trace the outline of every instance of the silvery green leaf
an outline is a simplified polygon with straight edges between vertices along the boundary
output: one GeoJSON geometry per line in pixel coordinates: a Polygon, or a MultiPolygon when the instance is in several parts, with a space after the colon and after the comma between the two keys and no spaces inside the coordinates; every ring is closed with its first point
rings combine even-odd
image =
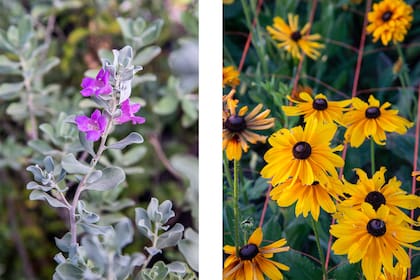
{"type": "Polygon", "coordinates": [[[122,159],[121,158],[121,163],[125,166],[129,166],[137,162],[143,158],[146,154],[147,152],[147,148],[143,146],[137,146],[132,148],[128,151],[129,152],[124,153],[122,159]]]}
{"type": "Polygon", "coordinates": [[[172,209],[172,203],[170,200],[166,200],[159,205],[159,201],[156,198],[152,197],[147,209],[147,213],[152,221],[158,222],[163,225],[164,224],[166,224],[168,220],[174,216],[175,216],[175,212],[172,209]]]}
{"type": "Polygon", "coordinates": [[[124,67],[125,68],[130,66],[132,62],[133,58],[133,50],[131,46],[126,46],[119,50],[118,63],[118,65],[120,65],[124,67]]]}
{"type": "Polygon", "coordinates": [[[86,189],[93,190],[103,191],[112,189],[116,187],[125,180],[125,174],[123,170],[119,167],[110,167],[102,170],[102,177],[101,177],[97,180],[91,183],[86,184],[86,189]]]}
{"type": "Polygon", "coordinates": [[[82,132],[79,132],[79,140],[81,144],[85,150],[86,151],[92,156],[95,156],[95,153],[93,149],[93,141],[88,141],[86,138],[86,134],[82,132]]]}
{"type": "Polygon", "coordinates": [[[106,102],[103,98],[103,97],[106,98],[107,96],[103,95],[105,96],[97,96],[93,95],[89,98],[92,98],[90,99],[96,103],[96,104],[105,109],[108,111],[110,111],[110,107],[108,103],[109,102],[106,102]]]}
{"type": "Polygon", "coordinates": [[[146,23],[144,19],[140,17],[139,17],[130,22],[132,35],[130,36],[133,37],[140,36],[144,31],[146,27],[146,23]]]}
{"type": "Polygon", "coordinates": [[[170,53],[168,60],[168,64],[173,71],[176,76],[180,79],[180,85],[182,89],[186,92],[190,92],[194,90],[198,87],[198,44],[197,40],[180,40],[180,48],[170,53]]]}
{"type": "Polygon", "coordinates": [[[186,271],[186,267],[185,263],[177,261],[175,261],[168,264],[166,264],[167,268],[168,268],[169,272],[179,273],[180,274],[184,274],[186,271]]]}
{"type": "Polygon", "coordinates": [[[102,175],[103,174],[101,170],[96,170],[92,172],[89,176],[86,181],[88,184],[92,183],[98,180],[102,175]]]}
{"type": "Polygon", "coordinates": [[[183,98],[181,102],[181,106],[183,110],[184,113],[188,115],[191,119],[196,120],[198,119],[198,104],[194,104],[194,100],[190,100],[186,98],[183,98]]]}
{"type": "Polygon", "coordinates": [[[135,132],[131,132],[129,135],[115,143],[111,144],[112,145],[107,146],[107,149],[119,149],[121,150],[125,148],[126,146],[137,143],[143,143],[144,139],[143,138],[139,133],[135,132]]]}
{"type": "Polygon", "coordinates": [[[18,82],[16,83],[2,83],[0,86],[0,99],[6,100],[11,99],[18,96],[23,87],[23,82],[18,82]]]}
{"type": "Polygon", "coordinates": [[[155,247],[145,247],[145,249],[149,255],[154,256],[161,253],[162,251],[162,250],[155,247]]]}
{"type": "Polygon", "coordinates": [[[199,261],[199,251],[198,242],[199,240],[198,233],[193,230],[194,229],[188,228],[187,228],[184,233],[184,239],[180,240],[178,244],[179,251],[181,252],[187,261],[190,266],[193,270],[198,271],[199,261]]]}
{"type": "Polygon", "coordinates": [[[184,229],[184,227],[182,224],[176,223],[172,228],[159,236],[156,245],[157,248],[161,249],[177,245],[179,241],[182,237],[184,229]]]}
{"type": "Polygon", "coordinates": [[[12,45],[8,40],[7,38],[7,34],[2,30],[0,30],[0,49],[1,49],[14,52],[16,51],[14,47],[12,45]]]}
{"type": "Polygon", "coordinates": [[[66,261],[66,260],[62,253],[61,252],[57,254],[56,254],[53,259],[59,264],[67,262],[66,261]]]}
{"type": "Polygon", "coordinates": [[[159,115],[168,115],[174,113],[178,107],[179,101],[177,97],[171,94],[168,94],[159,100],[153,107],[153,112],[159,115]]]}
{"type": "Polygon", "coordinates": [[[83,273],[83,280],[101,280],[103,279],[102,275],[94,272],[89,268],[86,268],[83,273]]]}
{"type": "Polygon", "coordinates": [[[131,260],[130,267],[132,270],[137,266],[141,266],[144,262],[146,259],[145,255],[141,253],[134,253],[132,256],[131,260]]]}
{"type": "Polygon", "coordinates": [[[15,48],[19,49],[19,32],[17,27],[15,26],[10,26],[7,31],[7,39],[13,46],[15,48]]]}
{"type": "Polygon", "coordinates": [[[24,106],[19,102],[13,102],[15,103],[11,103],[7,106],[6,113],[14,119],[14,120],[19,121],[20,121],[28,117],[28,111],[26,107],[24,106]]]}
{"type": "Polygon", "coordinates": [[[142,234],[150,240],[153,240],[153,232],[151,226],[151,222],[147,213],[145,209],[141,208],[135,208],[135,222],[138,229],[142,234]]]}
{"type": "Polygon", "coordinates": [[[43,75],[48,72],[54,67],[60,63],[60,60],[56,57],[50,57],[43,61],[42,64],[37,67],[37,75],[43,75]]]}
{"type": "Polygon", "coordinates": [[[120,95],[119,104],[120,104],[124,101],[130,97],[131,93],[131,80],[127,80],[125,81],[121,81],[120,84],[120,95]]]}
{"type": "Polygon", "coordinates": [[[181,118],[181,123],[182,127],[186,128],[190,127],[196,123],[197,119],[194,119],[189,116],[190,115],[184,114],[183,114],[181,118]]]}
{"type": "Polygon", "coordinates": [[[163,24],[163,20],[159,19],[157,19],[148,26],[138,37],[134,37],[133,39],[138,47],[138,48],[146,46],[156,41],[160,35],[163,24]]]}
{"type": "Polygon", "coordinates": [[[40,130],[44,132],[47,137],[55,144],[59,144],[59,142],[55,135],[55,133],[54,129],[52,125],[48,123],[44,123],[39,126],[40,130]]]}
{"type": "Polygon", "coordinates": [[[41,182],[44,177],[44,173],[42,169],[37,165],[31,165],[26,168],[26,170],[32,173],[34,177],[35,181],[40,182],[41,182]]]}
{"type": "Polygon", "coordinates": [[[132,82],[132,86],[133,88],[142,83],[149,82],[153,82],[157,81],[157,76],[151,73],[146,73],[139,76],[134,76],[132,82]]]}
{"type": "Polygon", "coordinates": [[[45,200],[53,207],[60,208],[58,207],[68,208],[64,203],[53,197],[41,191],[37,190],[33,190],[30,195],[29,198],[31,200],[45,200]]]}
{"type": "Polygon", "coordinates": [[[48,157],[45,157],[43,161],[45,168],[46,171],[50,173],[54,171],[55,165],[53,160],[51,156],[46,156],[48,157]]]}
{"type": "Polygon", "coordinates": [[[56,270],[53,276],[53,280],[78,280],[83,279],[83,270],[69,263],[60,263],[56,268],[56,270]]]}
{"type": "MultiPolygon", "coordinates": [[[[60,173],[56,179],[56,183],[58,183],[64,179],[67,173],[66,172],[64,169],[61,169],[60,173]]],[[[67,189],[66,187],[65,189],[67,189]]]]}
{"type": "Polygon", "coordinates": [[[133,236],[134,232],[133,228],[129,219],[122,219],[119,223],[115,225],[115,233],[116,237],[117,247],[120,250],[133,241],[133,236]]]}
{"type": "Polygon", "coordinates": [[[86,252],[87,257],[92,261],[100,274],[104,274],[108,261],[106,249],[103,246],[96,235],[91,236],[87,235],[82,238],[81,243],[82,246],[86,252]]]}
{"type": "Polygon", "coordinates": [[[19,70],[20,64],[21,63],[10,60],[7,56],[4,55],[0,55],[0,74],[19,74],[20,72],[19,70]]]}
{"type": "Polygon", "coordinates": [[[81,220],[89,224],[92,224],[98,222],[100,218],[96,213],[89,211],[86,209],[86,205],[84,201],[80,200],[81,201],[78,201],[77,209],[80,216],[81,220]]]}
{"type": "Polygon", "coordinates": [[[92,168],[78,161],[73,154],[66,154],[62,159],[61,164],[63,168],[64,169],[65,169],[67,173],[72,174],[86,174],[90,172],[92,168]]]}
{"type": "Polygon", "coordinates": [[[161,48],[157,46],[149,46],[140,51],[135,57],[133,61],[133,64],[138,65],[145,65],[147,64],[161,53],[161,48]]]}
{"type": "Polygon", "coordinates": [[[48,186],[44,186],[40,185],[35,182],[31,181],[33,182],[29,182],[26,187],[27,187],[28,190],[41,190],[45,192],[47,192],[53,189],[55,187],[48,186]]]}
{"type": "Polygon", "coordinates": [[[18,24],[19,44],[20,48],[23,48],[24,46],[29,40],[32,36],[32,25],[31,18],[28,16],[22,16],[18,24]]]}
{"type": "Polygon", "coordinates": [[[56,237],[54,238],[55,240],[56,246],[63,252],[69,252],[70,244],[71,246],[71,236],[70,232],[68,232],[60,239],[56,237]]]}
{"type": "Polygon", "coordinates": [[[113,230],[111,226],[103,226],[92,224],[87,224],[83,222],[80,222],[79,224],[83,229],[86,232],[93,235],[103,235],[107,233],[108,231],[113,230]]]}

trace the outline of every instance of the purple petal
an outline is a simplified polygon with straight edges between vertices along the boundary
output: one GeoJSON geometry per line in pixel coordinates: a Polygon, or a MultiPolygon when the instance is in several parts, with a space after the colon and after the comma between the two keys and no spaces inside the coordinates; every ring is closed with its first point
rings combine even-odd
{"type": "Polygon", "coordinates": [[[112,93],[113,88],[112,87],[112,86],[108,84],[103,87],[101,87],[97,90],[96,95],[101,94],[108,94],[112,93]]]}
{"type": "Polygon", "coordinates": [[[105,128],[107,124],[107,120],[105,116],[100,116],[102,117],[99,117],[97,121],[99,129],[99,130],[101,133],[102,134],[105,130],[105,128]]]}
{"type": "Polygon", "coordinates": [[[133,114],[139,111],[141,107],[141,105],[136,103],[132,103],[134,104],[130,105],[130,112],[133,114]]]}
{"type": "Polygon", "coordinates": [[[95,130],[91,130],[86,133],[86,139],[90,141],[96,141],[100,138],[101,134],[97,131],[95,130]]]}
{"type": "Polygon", "coordinates": [[[77,125],[79,130],[84,132],[88,130],[89,129],[88,126],[90,120],[91,119],[86,116],[80,115],[82,116],[76,116],[75,121],[77,125]]]}
{"type": "Polygon", "coordinates": [[[86,78],[83,78],[81,85],[82,88],[90,87],[95,81],[95,79],[88,77],[84,77],[86,78]]]}
{"type": "Polygon", "coordinates": [[[95,121],[97,121],[99,117],[100,119],[101,115],[101,111],[99,109],[95,109],[95,110],[91,115],[91,119],[95,121]]]}
{"type": "Polygon", "coordinates": [[[115,120],[118,124],[122,124],[131,120],[129,116],[125,114],[122,114],[121,116],[115,119],[115,120]]]}
{"type": "Polygon", "coordinates": [[[141,124],[145,123],[146,119],[143,117],[138,116],[135,116],[131,117],[132,124],[141,124]]]}
{"type": "Polygon", "coordinates": [[[87,87],[89,88],[85,88],[80,91],[80,92],[82,95],[82,96],[86,97],[90,96],[95,92],[91,89],[93,88],[87,87]]]}
{"type": "Polygon", "coordinates": [[[98,74],[97,73],[96,80],[104,81],[103,82],[104,84],[108,84],[109,76],[110,73],[107,71],[103,69],[101,69],[98,74]]]}

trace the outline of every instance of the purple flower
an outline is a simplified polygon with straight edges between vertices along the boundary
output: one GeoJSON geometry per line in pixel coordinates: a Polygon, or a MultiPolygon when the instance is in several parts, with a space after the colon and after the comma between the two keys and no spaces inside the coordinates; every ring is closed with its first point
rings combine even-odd
{"type": "Polygon", "coordinates": [[[141,124],[145,122],[145,118],[143,117],[133,115],[140,110],[140,104],[134,103],[129,104],[131,100],[127,99],[121,103],[121,115],[114,120],[119,124],[121,124],[130,121],[134,124],[141,124]]]}
{"type": "Polygon", "coordinates": [[[112,87],[109,83],[109,77],[110,73],[107,71],[103,69],[101,69],[97,75],[95,79],[88,77],[83,78],[81,85],[83,89],[79,92],[85,97],[90,96],[94,94],[97,96],[101,94],[108,94],[112,93],[112,87]]]}
{"type": "Polygon", "coordinates": [[[79,130],[83,132],[86,132],[86,139],[90,141],[97,141],[101,136],[104,132],[107,124],[107,120],[105,116],[101,115],[101,111],[97,109],[91,114],[91,117],[89,118],[86,116],[76,116],[75,121],[79,130]]]}

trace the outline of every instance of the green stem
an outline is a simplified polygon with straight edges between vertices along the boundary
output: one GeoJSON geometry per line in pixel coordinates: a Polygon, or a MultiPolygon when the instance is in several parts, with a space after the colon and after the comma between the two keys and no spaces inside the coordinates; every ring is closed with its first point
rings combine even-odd
{"type": "Polygon", "coordinates": [[[374,138],[371,138],[370,149],[371,166],[371,175],[373,178],[373,174],[375,173],[375,143],[373,139],[374,138]]]}
{"type": "Polygon", "coordinates": [[[314,233],[318,251],[319,256],[321,264],[322,271],[323,275],[323,280],[327,280],[327,272],[325,266],[325,260],[324,253],[323,253],[320,241],[320,239],[317,224],[312,216],[311,220],[314,233]]]}
{"type": "Polygon", "coordinates": [[[239,162],[236,160],[234,160],[234,195],[234,232],[236,253],[237,257],[239,253],[239,196],[238,175],[238,168],[239,162]]]}
{"type": "Polygon", "coordinates": [[[401,75],[399,75],[399,78],[402,85],[404,89],[409,85],[410,85],[410,80],[408,74],[407,68],[405,67],[406,65],[405,58],[401,47],[399,43],[397,43],[396,46],[398,54],[402,61],[402,64],[401,75]]]}
{"type": "Polygon", "coordinates": [[[227,158],[225,152],[223,156],[224,170],[224,174],[227,180],[229,189],[230,188],[233,188],[233,183],[231,173],[230,174],[229,162],[227,158]]]}

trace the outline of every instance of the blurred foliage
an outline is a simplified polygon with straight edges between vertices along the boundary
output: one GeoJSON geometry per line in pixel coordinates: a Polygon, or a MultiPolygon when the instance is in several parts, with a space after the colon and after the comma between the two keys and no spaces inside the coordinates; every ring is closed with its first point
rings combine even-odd
{"type": "MultiPolygon", "coordinates": [[[[260,1],[252,0],[236,0],[230,5],[223,5],[223,66],[239,66],[246,44],[248,34],[252,32],[252,41],[246,56],[240,76],[241,83],[237,88],[235,97],[239,99],[239,107],[246,105],[253,109],[259,102],[272,111],[269,115],[276,118],[275,128],[261,134],[269,135],[283,127],[292,127],[300,121],[298,117],[286,117],[281,109],[281,105],[290,105],[286,96],[291,94],[298,61],[293,59],[283,50],[278,49],[266,30],[266,26],[273,24],[273,17],[279,16],[286,20],[288,13],[299,14],[299,27],[308,22],[314,1],[302,0],[283,0],[263,1],[254,27],[252,23],[260,1]]],[[[360,43],[366,0],[359,4],[349,0],[318,1],[310,34],[319,33],[322,37],[321,42],[326,45],[318,60],[304,59],[298,86],[311,88],[314,94],[323,93],[331,100],[340,100],[351,98],[357,58],[357,51],[360,43]]],[[[414,122],[418,113],[417,102],[417,90],[420,85],[420,1],[406,0],[414,9],[412,26],[401,45],[406,58],[406,65],[411,83],[408,88],[403,88],[398,75],[393,73],[393,67],[399,58],[395,45],[391,44],[386,47],[372,41],[372,36],[367,35],[357,93],[358,97],[366,101],[371,93],[382,102],[388,101],[403,116],[414,122]]],[[[317,262],[304,255],[318,256],[310,219],[295,218],[294,207],[279,208],[275,202],[270,200],[265,217],[263,229],[265,240],[272,241],[284,236],[293,250],[279,254],[274,259],[291,266],[290,272],[284,272],[285,279],[321,279],[322,275],[317,262]]],[[[263,157],[271,145],[265,144],[250,145],[250,151],[241,157],[239,206],[240,212],[240,221],[252,221],[252,228],[257,227],[262,214],[267,188],[267,180],[260,178],[259,172],[265,164],[263,157]]],[[[395,176],[401,181],[403,190],[411,192],[415,130],[414,126],[404,135],[388,134],[386,146],[377,146],[375,154],[377,170],[381,166],[387,166],[387,179],[395,176]]],[[[345,178],[353,183],[356,179],[354,168],[362,168],[370,174],[369,140],[365,142],[358,150],[348,147],[344,173],[345,178]]],[[[360,264],[348,265],[346,257],[332,254],[329,266],[331,279],[362,279],[360,264]]],[[[224,244],[233,244],[234,219],[232,191],[229,187],[228,180],[224,176],[224,207],[223,211],[224,231],[224,244]]],[[[324,253],[327,248],[331,217],[321,210],[320,223],[323,230],[320,234],[324,253]]],[[[420,275],[420,267],[415,265],[420,261],[418,254],[413,254],[412,263],[412,276],[420,275]]],[[[340,127],[336,139],[343,139],[344,130],[340,127]]],[[[229,163],[224,172],[233,173],[233,164],[229,163]]],[[[231,90],[227,86],[222,94],[226,94],[231,90]]]]}
{"type": "MultiPolygon", "coordinates": [[[[24,186],[33,178],[24,168],[29,165],[39,163],[47,155],[62,157],[59,151],[76,152],[81,150],[76,128],[66,122],[67,114],[91,110],[92,104],[82,99],[80,92],[80,82],[85,75],[92,75],[85,69],[98,69],[103,63],[98,59],[127,44],[134,44],[135,64],[143,65],[143,71],[133,80],[132,100],[142,104],[141,115],[148,119],[144,125],[134,127],[144,138],[144,144],[123,150],[113,150],[100,162],[105,166],[114,165],[123,166],[127,174],[127,182],[124,187],[109,193],[88,193],[84,196],[88,209],[103,213],[104,223],[113,223],[124,215],[134,221],[133,204],[145,207],[152,197],[158,197],[161,201],[169,199],[174,203],[175,217],[168,222],[172,225],[179,222],[186,228],[198,229],[197,201],[198,185],[197,176],[198,134],[197,119],[198,83],[197,23],[198,5],[195,0],[145,1],[128,0],[122,1],[84,0],[11,1],[1,0],[0,6],[0,244],[4,245],[0,253],[0,279],[51,279],[56,264],[52,258],[57,252],[54,237],[61,237],[68,229],[66,213],[58,208],[52,209],[45,202],[28,200],[29,192],[24,186]],[[94,204],[98,195],[102,195],[103,205],[94,204]],[[121,214],[109,213],[110,208],[120,210],[121,214]],[[111,204],[117,197],[121,198],[118,205],[111,204]]],[[[153,259],[152,264],[159,260],[169,261],[183,258],[178,251],[172,250],[153,259]]],[[[128,253],[135,252],[147,245],[135,238],[134,242],[123,249],[128,253]]],[[[113,132],[113,137],[120,139],[128,134],[133,127],[121,126],[113,132]]],[[[189,233],[185,240],[195,240],[189,233]]],[[[187,243],[183,250],[190,250],[187,243]]]]}

